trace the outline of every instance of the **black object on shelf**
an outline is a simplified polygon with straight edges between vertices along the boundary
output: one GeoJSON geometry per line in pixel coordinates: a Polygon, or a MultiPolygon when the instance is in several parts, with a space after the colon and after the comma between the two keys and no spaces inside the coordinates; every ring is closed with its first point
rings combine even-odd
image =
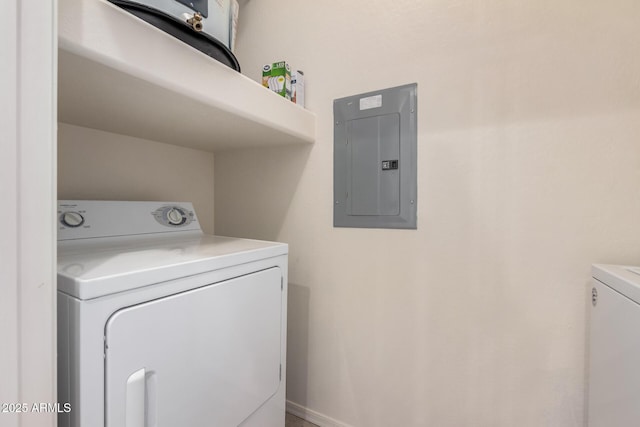
{"type": "Polygon", "coordinates": [[[108,0],[112,3],[122,8],[132,14],[184,42],[233,69],[240,72],[240,66],[235,56],[225,45],[215,38],[205,33],[194,31],[190,25],[177,19],[170,15],[154,8],[127,0],[108,0]]]}

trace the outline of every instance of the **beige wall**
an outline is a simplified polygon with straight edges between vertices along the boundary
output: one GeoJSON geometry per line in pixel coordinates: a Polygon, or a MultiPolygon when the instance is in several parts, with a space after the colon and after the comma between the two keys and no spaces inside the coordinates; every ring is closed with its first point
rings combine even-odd
{"type": "Polygon", "coordinates": [[[213,203],[214,155],[212,153],[75,126],[59,123],[58,150],[58,199],[120,200],[161,201],[178,201],[193,202],[202,227],[207,232],[213,233],[214,214],[213,203]]]}
{"type": "Polygon", "coordinates": [[[243,8],[237,53],[245,73],[258,80],[261,64],[285,59],[306,72],[308,108],[318,115],[318,139],[312,148],[283,148],[221,153],[215,157],[216,233],[279,240],[290,243],[290,285],[288,367],[288,399],[320,413],[356,427],[420,426],[583,426],[586,300],[592,262],[640,264],[640,25],[640,3],[634,0],[588,1],[568,0],[504,1],[474,0],[299,2],[286,8],[277,0],[250,1],[243,8]],[[410,82],[418,82],[418,231],[332,228],[332,99],[410,82]]]}

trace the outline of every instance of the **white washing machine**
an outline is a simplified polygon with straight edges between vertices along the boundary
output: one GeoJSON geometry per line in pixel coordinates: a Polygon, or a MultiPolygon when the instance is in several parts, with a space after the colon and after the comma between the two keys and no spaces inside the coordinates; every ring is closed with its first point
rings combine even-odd
{"type": "Polygon", "coordinates": [[[287,244],[215,236],[203,234],[192,206],[187,203],[76,201],[59,201],[58,206],[58,402],[71,404],[71,412],[60,414],[60,427],[201,427],[283,427],[285,422],[285,385],[287,266],[287,244]]]}
{"type": "Polygon", "coordinates": [[[592,269],[592,290],[588,392],[588,427],[627,427],[640,425],[640,267],[605,265],[594,265],[592,269]]]}

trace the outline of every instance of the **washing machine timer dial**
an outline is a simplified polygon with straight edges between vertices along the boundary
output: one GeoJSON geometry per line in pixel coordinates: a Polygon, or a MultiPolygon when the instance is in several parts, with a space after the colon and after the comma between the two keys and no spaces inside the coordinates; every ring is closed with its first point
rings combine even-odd
{"type": "Polygon", "coordinates": [[[78,212],[74,211],[68,211],[63,213],[60,217],[60,221],[64,226],[74,228],[79,227],[84,224],[85,219],[84,219],[83,215],[78,212]]]}
{"type": "Polygon", "coordinates": [[[183,211],[179,208],[173,207],[168,210],[166,214],[166,217],[169,223],[173,225],[179,225],[183,224],[186,220],[187,217],[185,212],[183,211]]]}
{"type": "Polygon", "coordinates": [[[194,216],[193,212],[191,212],[179,206],[165,206],[153,212],[153,215],[158,222],[163,225],[173,227],[177,227],[187,225],[193,220],[194,216]]]}

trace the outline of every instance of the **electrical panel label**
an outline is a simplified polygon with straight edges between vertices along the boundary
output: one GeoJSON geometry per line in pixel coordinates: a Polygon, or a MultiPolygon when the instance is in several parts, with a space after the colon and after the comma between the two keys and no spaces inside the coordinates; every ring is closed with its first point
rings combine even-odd
{"type": "Polygon", "coordinates": [[[372,96],[364,98],[361,98],[359,101],[360,110],[364,110],[381,107],[382,105],[382,95],[380,94],[378,95],[372,96]]]}

